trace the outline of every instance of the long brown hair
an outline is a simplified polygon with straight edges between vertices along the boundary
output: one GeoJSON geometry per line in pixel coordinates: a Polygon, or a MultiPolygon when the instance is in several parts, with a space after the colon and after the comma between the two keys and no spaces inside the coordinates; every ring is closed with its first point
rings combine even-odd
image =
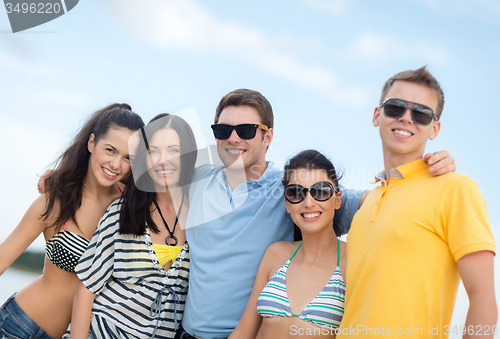
{"type": "Polygon", "coordinates": [[[192,179],[197,156],[197,149],[195,137],[188,123],[177,115],[159,114],[150,121],[143,129],[145,139],[140,140],[138,148],[132,162],[132,170],[127,187],[124,193],[123,202],[120,215],[120,234],[130,234],[141,235],[145,233],[147,226],[153,233],[160,233],[159,229],[151,217],[151,207],[156,195],[153,180],[150,175],[147,168],[146,161],[148,148],[146,144],[146,140],[151,140],[155,132],[164,128],[170,128],[176,131],[179,136],[181,152],[180,158],[181,162],[179,184],[182,188],[186,199],[188,199],[189,189],[192,179]]]}
{"type": "Polygon", "coordinates": [[[90,135],[94,133],[94,139],[96,143],[107,134],[108,130],[113,127],[122,127],[134,131],[145,125],[140,116],[133,112],[131,108],[128,104],[111,104],[94,113],[88,120],[82,129],[77,135],[71,144],[56,161],[56,169],[50,174],[46,180],[48,185],[47,196],[47,207],[42,217],[45,222],[53,213],[56,202],[59,206],[59,215],[55,221],[50,227],[55,226],[57,233],[68,220],[72,220],[78,226],[75,216],[77,211],[81,207],[82,195],[83,181],[87,173],[90,153],[87,147],[90,135]]]}

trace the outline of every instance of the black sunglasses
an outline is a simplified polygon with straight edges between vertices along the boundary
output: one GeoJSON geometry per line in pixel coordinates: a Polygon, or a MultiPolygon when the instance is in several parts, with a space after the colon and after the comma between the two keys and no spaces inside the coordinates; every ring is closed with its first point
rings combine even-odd
{"type": "Polygon", "coordinates": [[[425,126],[430,124],[433,119],[438,120],[432,109],[429,107],[421,104],[415,103],[400,99],[391,98],[386,100],[382,103],[380,107],[382,107],[386,117],[397,119],[403,116],[407,109],[410,109],[413,122],[425,126]],[[408,106],[408,103],[412,103],[411,107],[408,106]]]}
{"type": "Polygon", "coordinates": [[[325,201],[331,198],[334,192],[339,192],[339,188],[334,188],[332,184],[325,181],[314,183],[311,187],[307,188],[297,184],[292,184],[285,187],[284,193],[285,199],[289,202],[293,204],[297,204],[302,202],[305,198],[308,191],[314,199],[318,201],[325,201]]]}
{"type": "Polygon", "coordinates": [[[233,130],[236,130],[237,135],[242,139],[247,140],[253,139],[255,137],[257,129],[260,128],[265,131],[269,129],[266,125],[260,124],[240,124],[235,126],[226,124],[212,124],[211,127],[213,131],[215,138],[221,140],[225,140],[229,138],[233,130]]]}

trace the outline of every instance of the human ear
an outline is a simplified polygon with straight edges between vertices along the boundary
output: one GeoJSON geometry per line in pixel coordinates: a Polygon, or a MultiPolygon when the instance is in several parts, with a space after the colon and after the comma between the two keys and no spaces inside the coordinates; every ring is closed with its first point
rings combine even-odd
{"type": "Polygon", "coordinates": [[[379,126],[379,118],[381,114],[381,109],[380,107],[376,107],[374,111],[373,118],[372,117],[372,122],[375,128],[379,126]]]}
{"type": "Polygon", "coordinates": [[[269,146],[273,138],[273,130],[274,129],[270,128],[266,131],[265,132],[263,142],[263,143],[266,149],[269,146]]]}
{"type": "Polygon", "coordinates": [[[93,133],[89,136],[88,145],[87,144],[88,148],[88,149],[91,154],[94,149],[95,145],[95,135],[93,133]]]}
{"type": "Polygon", "coordinates": [[[286,208],[288,214],[290,214],[289,208],[289,204],[286,200],[286,198],[282,198],[285,200],[285,204],[286,208]]]}
{"type": "Polygon", "coordinates": [[[337,210],[341,207],[342,199],[342,192],[338,192],[337,194],[336,192],[335,203],[335,210],[337,210]]]}
{"type": "Polygon", "coordinates": [[[430,132],[429,139],[431,140],[435,139],[438,135],[440,130],[440,126],[441,124],[439,120],[437,121],[435,121],[432,127],[431,134],[430,132]]]}

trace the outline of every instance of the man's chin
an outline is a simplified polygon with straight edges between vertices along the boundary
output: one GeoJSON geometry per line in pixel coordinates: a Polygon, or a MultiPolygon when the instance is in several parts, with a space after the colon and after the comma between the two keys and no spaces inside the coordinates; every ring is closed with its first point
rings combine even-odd
{"type": "Polygon", "coordinates": [[[235,171],[243,171],[245,170],[245,166],[241,163],[237,162],[233,162],[233,163],[228,165],[226,164],[225,163],[226,170],[235,171]]]}
{"type": "Polygon", "coordinates": [[[229,157],[225,156],[227,157],[221,157],[221,159],[226,169],[233,170],[244,170],[245,168],[242,157],[241,156],[237,157],[229,157]]]}

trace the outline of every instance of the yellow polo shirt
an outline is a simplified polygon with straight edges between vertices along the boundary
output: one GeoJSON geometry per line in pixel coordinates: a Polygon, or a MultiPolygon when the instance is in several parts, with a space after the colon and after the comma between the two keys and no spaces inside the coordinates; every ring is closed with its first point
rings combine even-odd
{"type": "Polygon", "coordinates": [[[391,170],[390,180],[378,179],[382,184],[371,192],[353,220],[347,241],[346,299],[345,312],[339,331],[339,338],[367,338],[383,336],[401,336],[407,338],[447,338],[446,332],[451,333],[450,325],[460,277],[456,262],[466,254],[485,250],[495,252],[495,245],[488,218],[486,204],[476,183],[465,175],[452,173],[432,178],[425,160],[418,160],[391,170]]]}

